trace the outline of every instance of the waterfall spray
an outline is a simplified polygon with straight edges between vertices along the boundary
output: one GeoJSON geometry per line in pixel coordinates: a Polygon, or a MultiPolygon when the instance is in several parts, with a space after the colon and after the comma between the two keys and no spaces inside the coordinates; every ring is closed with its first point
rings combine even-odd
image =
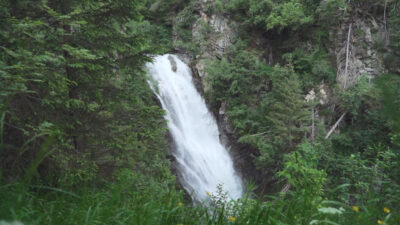
{"type": "Polygon", "coordinates": [[[193,83],[191,71],[189,67],[174,55],[166,55],[154,57],[154,62],[146,65],[152,78],[150,84],[155,92],[160,101],[163,108],[167,113],[165,117],[168,122],[168,126],[172,135],[176,147],[173,151],[173,154],[176,159],[178,166],[178,171],[180,180],[185,189],[189,192],[194,200],[201,201],[207,199],[208,195],[217,193],[218,189],[217,187],[222,185],[222,189],[227,192],[230,199],[236,199],[242,197],[242,182],[235,172],[232,159],[225,148],[220,142],[217,124],[214,118],[207,108],[204,99],[197,91],[193,83]]]}

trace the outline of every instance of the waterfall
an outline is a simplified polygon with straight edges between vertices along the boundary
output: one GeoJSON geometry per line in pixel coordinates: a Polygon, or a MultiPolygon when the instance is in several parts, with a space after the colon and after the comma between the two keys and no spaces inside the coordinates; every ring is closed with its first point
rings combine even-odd
{"type": "Polygon", "coordinates": [[[168,126],[174,140],[175,146],[173,153],[178,165],[178,175],[183,186],[191,195],[195,201],[204,201],[208,196],[217,194],[217,186],[222,185],[222,189],[227,192],[230,199],[236,199],[242,197],[242,184],[240,178],[236,175],[231,158],[224,146],[220,143],[218,127],[214,118],[207,108],[204,99],[197,91],[192,80],[192,76],[190,68],[174,55],[167,54],[162,56],[156,56],[153,63],[147,64],[147,68],[151,76],[152,80],[150,84],[161,102],[163,109],[167,112],[165,117],[168,122],[168,126]]]}

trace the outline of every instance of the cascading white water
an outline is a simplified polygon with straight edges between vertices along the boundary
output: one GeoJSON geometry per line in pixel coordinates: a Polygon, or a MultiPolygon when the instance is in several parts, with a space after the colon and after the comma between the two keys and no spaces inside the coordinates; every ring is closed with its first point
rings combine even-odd
{"type": "Polygon", "coordinates": [[[158,56],[154,58],[154,62],[146,65],[153,80],[150,83],[161,103],[164,109],[167,113],[165,117],[168,121],[168,126],[173,137],[176,147],[173,153],[178,163],[180,180],[184,187],[196,201],[201,201],[207,199],[208,193],[215,194],[217,191],[217,186],[222,184],[222,189],[228,192],[229,198],[236,199],[242,197],[242,184],[240,178],[236,175],[231,158],[226,150],[220,142],[218,128],[215,120],[207,108],[204,99],[197,91],[192,80],[191,70],[188,66],[175,56],[169,55],[158,56]]]}

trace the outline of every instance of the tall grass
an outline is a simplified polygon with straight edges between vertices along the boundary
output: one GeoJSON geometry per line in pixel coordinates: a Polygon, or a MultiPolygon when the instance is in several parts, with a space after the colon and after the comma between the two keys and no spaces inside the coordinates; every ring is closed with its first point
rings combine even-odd
{"type": "Polygon", "coordinates": [[[28,186],[20,184],[8,184],[0,186],[0,220],[11,221],[20,221],[28,225],[62,224],[93,225],[97,224],[136,225],[142,224],[157,225],[200,224],[237,225],[241,224],[258,225],[272,224],[276,225],[303,224],[359,224],[366,225],[378,224],[378,220],[386,224],[400,224],[399,210],[391,207],[389,213],[383,211],[384,205],[373,199],[359,205],[357,212],[349,205],[310,196],[304,192],[291,192],[283,196],[266,196],[263,200],[257,199],[244,198],[238,201],[233,201],[223,204],[219,201],[219,196],[210,196],[210,199],[203,204],[195,205],[183,201],[183,193],[175,191],[169,191],[143,195],[141,192],[133,190],[124,191],[120,188],[110,186],[109,189],[97,189],[81,188],[79,192],[74,193],[60,189],[40,186],[28,186]]]}

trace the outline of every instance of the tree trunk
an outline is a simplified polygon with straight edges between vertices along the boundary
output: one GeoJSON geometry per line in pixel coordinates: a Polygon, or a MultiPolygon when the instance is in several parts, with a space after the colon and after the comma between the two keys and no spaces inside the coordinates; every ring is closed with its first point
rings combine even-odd
{"type": "Polygon", "coordinates": [[[347,41],[346,52],[346,56],[345,69],[344,80],[345,78],[344,83],[344,89],[346,89],[348,76],[348,68],[349,54],[350,38],[352,24],[349,25],[347,41]]]}
{"type": "Polygon", "coordinates": [[[344,112],[338,120],[333,126],[325,137],[325,139],[328,139],[333,132],[337,127],[342,120],[346,114],[348,112],[344,112]]]}
{"type": "Polygon", "coordinates": [[[313,102],[312,111],[312,121],[311,136],[311,141],[313,141],[315,136],[315,109],[314,109],[315,107],[313,102]]]}

